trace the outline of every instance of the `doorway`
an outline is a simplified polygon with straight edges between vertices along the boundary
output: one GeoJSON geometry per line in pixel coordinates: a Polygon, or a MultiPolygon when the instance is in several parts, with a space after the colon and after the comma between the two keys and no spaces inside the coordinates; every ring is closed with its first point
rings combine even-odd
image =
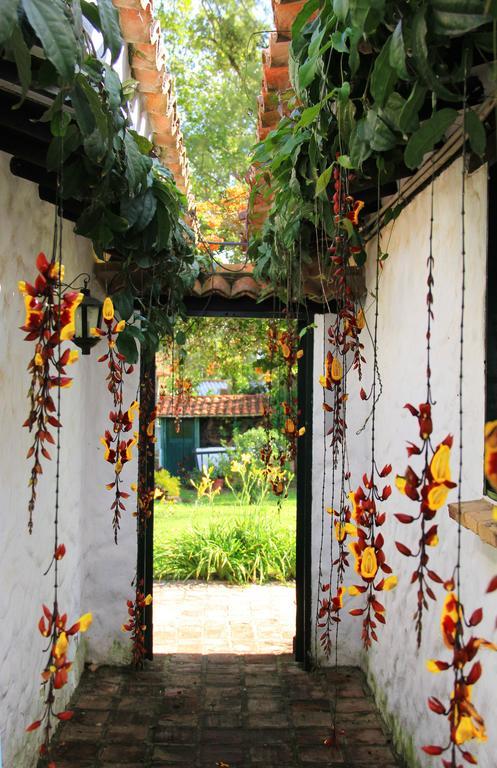
{"type": "MultiPolygon", "coordinates": [[[[296,604],[295,621],[293,635],[293,657],[307,668],[311,641],[311,581],[310,577],[311,561],[311,493],[312,447],[313,333],[312,327],[316,308],[306,305],[305,316],[297,317],[299,330],[308,329],[302,336],[300,346],[303,352],[298,368],[297,381],[297,395],[299,423],[305,426],[305,432],[297,443],[295,488],[296,497],[295,600],[296,604]]],[[[285,308],[276,304],[273,300],[258,302],[249,299],[227,300],[214,296],[207,303],[194,298],[186,301],[189,317],[236,318],[257,318],[262,319],[285,317],[285,308]]],[[[153,592],[153,549],[154,529],[153,518],[138,538],[140,572],[139,576],[143,581],[146,595],[153,592]]],[[[153,657],[153,604],[147,608],[146,623],[146,646],[148,659],[153,657]]]]}

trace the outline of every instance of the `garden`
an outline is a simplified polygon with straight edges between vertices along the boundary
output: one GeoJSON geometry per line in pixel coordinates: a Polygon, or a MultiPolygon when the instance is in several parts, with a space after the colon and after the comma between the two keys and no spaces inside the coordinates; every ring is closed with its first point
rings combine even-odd
{"type": "Polygon", "coordinates": [[[295,578],[296,520],[294,474],[286,463],[276,471],[273,464],[268,471],[260,455],[268,443],[274,447],[282,442],[277,432],[258,427],[236,436],[223,462],[216,468],[207,466],[181,481],[164,469],[156,471],[156,496],[154,512],[154,577],[161,580],[216,579],[238,584],[274,581],[286,582],[295,578]],[[224,482],[219,482],[219,475],[223,476],[224,482]]]}

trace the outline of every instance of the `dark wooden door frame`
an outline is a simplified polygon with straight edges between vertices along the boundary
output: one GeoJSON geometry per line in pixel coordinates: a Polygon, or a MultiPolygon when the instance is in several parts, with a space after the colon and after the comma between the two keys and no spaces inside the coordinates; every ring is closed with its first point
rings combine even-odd
{"type": "MultiPolygon", "coordinates": [[[[298,373],[298,404],[301,424],[305,424],[306,430],[298,444],[297,463],[296,555],[296,628],[294,650],[296,660],[308,668],[310,664],[311,638],[311,607],[312,593],[311,570],[312,549],[311,545],[312,525],[313,407],[314,332],[313,327],[315,315],[324,313],[321,304],[308,303],[297,318],[300,328],[309,327],[302,339],[303,356],[298,373]]],[[[284,316],[285,306],[270,300],[258,303],[251,299],[229,300],[214,296],[207,300],[193,298],[185,300],[188,316],[211,317],[267,318],[284,316]]],[[[143,580],[145,594],[153,594],[153,512],[145,528],[138,532],[138,581],[143,580]]],[[[145,641],[147,659],[153,659],[153,603],[147,610],[145,641]]],[[[148,363],[142,361],[140,369],[140,388],[141,392],[146,378],[149,387],[153,376],[155,393],[155,361],[148,363]]],[[[147,461],[149,492],[154,491],[154,476],[147,461]]]]}

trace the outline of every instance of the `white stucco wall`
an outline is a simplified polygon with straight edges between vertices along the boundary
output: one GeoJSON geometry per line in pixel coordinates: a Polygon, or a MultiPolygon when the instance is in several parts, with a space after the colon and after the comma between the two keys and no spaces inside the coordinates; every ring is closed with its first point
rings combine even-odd
{"type": "MultiPolygon", "coordinates": [[[[20,427],[27,415],[28,363],[33,346],[25,341],[19,327],[24,321],[23,301],[17,290],[18,279],[35,279],[35,259],[41,249],[49,255],[52,241],[53,207],[39,199],[37,186],[9,174],[9,156],[0,152],[0,316],[3,324],[0,336],[0,420],[2,440],[0,467],[0,610],[0,734],[4,768],[32,768],[36,763],[38,732],[27,736],[23,729],[41,713],[40,675],[45,657],[42,652],[45,643],[37,628],[42,603],[52,603],[52,576],[43,577],[53,546],[54,463],[46,463],[40,483],[32,536],[27,533],[27,512],[29,463],[25,460],[30,434],[20,427]]],[[[126,639],[119,628],[126,615],[125,600],[130,596],[136,546],[132,505],[124,516],[118,547],[114,546],[110,512],[111,494],[104,489],[112,468],[103,461],[99,436],[104,433],[111,404],[105,381],[106,365],[97,363],[95,350],[90,356],[81,356],[71,372],[75,378],[72,388],[62,392],[62,443],[60,541],[67,546],[67,554],[61,563],[60,608],[74,620],[87,611],[93,611],[94,622],[83,642],[71,680],[63,695],[68,696],[75,686],[83,659],[119,661],[126,639]]],[[[89,241],[75,236],[71,222],[64,222],[64,261],[68,282],[82,271],[93,271],[89,241]]],[[[125,397],[131,400],[136,396],[137,376],[132,376],[125,397]]],[[[136,465],[127,468],[127,478],[134,479],[136,465]]]]}
{"type": "MultiPolygon", "coordinates": [[[[395,490],[384,506],[390,517],[383,529],[387,559],[399,577],[398,589],[384,595],[387,612],[387,626],[380,628],[380,640],[367,655],[359,649],[360,620],[343,622],[339,663],[357,662],[366,670],[382,709],[394,728],[394,737],[413,765],[433,766],[433,760],[420,751],[421,744],[442,743],[447,733],[445,720],[429,711],[425,703],[430,694],[447,701],[452,682],[450,674],[432,675],[425,668],[426,659],[448,657],[441,639],[439,622],[444,590],[438,590],[439,602],[425,615],[423,645],[418,653],[412,622],[416,599],[415,589],[408,584],[414,561],[400,555],[393,544],[397,538],[415,550],[419,532],[415,525],[403,526],[392,516],[396,512],[414,513],[415,505],[395,490]]],[[[407,463],[406,441],[417,439],[417,422],[403,407],[407,401],[417,405],[425,399],[426,260],[428,253],[430,188],[420,193],[382,235],[382,246],[389,253],[380,278],[379,367],[384,389],[377,410],[377,464],[393,464],[392,485],[395,473],[403,473],[407,463]]],[[[438,402],[433,411],[435,444],[451,433],[455,434],[452,473],[457,476],[458,434],[458,348],[460,311],[461,231],[461,164],[458,160],[435,181],[434,275],[435,287],[432,366],[434,399],[438,402]]],[[[463,501],[483,497],[483,438],[485,383],[485,303],[487,243],[487,170],[484,166],[467,180],[466,212],[467,273],[464,400],[464,462],[463,501]]],[[[494,625],[497,609],[497,599],[484,593],[489,580],[497,571],[497,550],[483,543],[475,534],[462,529],[462,595],[468,613],[481,605],[486,615],[476,634],[495,640],[494,625]]],[[[490,739],[485,745],[468,747],[478,755],[480,768],[496,768],[497,734],[495,730],[497,655],[482,651],[480,657],[484,667],[484,674],[474,689],[473,701],[486,719],[490,739]]],[[[367,465],[370,429],[358,437],[355,433],[367,417],[369,405],[358,398],[359,385],[353,385],[348,404],[348,445],[353,485],[357,486],[367,465]]],[[[440,545],[429,552],[432,568],[448,578],[454,566],[457,527],[444,507],[438,514],[440,545]]],[[[322,433],[321,388],[316,384],[314,505],[314,567],[316,583],[321,504],[322,433]]],[[[372,350],[365,331],[366,351],[365,389],[371,380],[372,350]]],[[[322,330],[316,329],[316,381],[322,356],[322,330]]],[[[367,272],[368,292],[374,289],[374,247],[367,272]]],[[[369,294],[366,303],[368,324],[373,328],[373,303],[369,294]]],[[[329,538],[329,517],[325,516],[325,538],[329,538]]],[[[456,501],[456,491],[448,499],[456,501]]]]}

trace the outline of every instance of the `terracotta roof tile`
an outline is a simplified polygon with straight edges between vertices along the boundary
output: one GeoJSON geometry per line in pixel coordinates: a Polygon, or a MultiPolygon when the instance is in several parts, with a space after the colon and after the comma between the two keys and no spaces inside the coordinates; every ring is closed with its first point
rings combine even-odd
{"type": "Polygon", "coordinates": [[[178,415],[185,418],[204,417],[262,417],[267,406],[267,396],[263,394],[248,394],[232,395],[192,396],[182,401],[169,395],[164,395],[160,397],[158,405],[158,417],[174,417],[178,415]]]}
{"type": "Polygon", "coordinates": [[[150,0],[112,0],[119,12],[121,29],[131,54],[131,67],[133,76],[138,82],[138,88],[150,121],[154,144],[162,161],[173,173],[177,186],[187,197],[189,210],[194,210],[194,200],[190,189],[189,166],[180,125],[173,79],[166,66],[166,53],[163,46],[159,22],[154,17],[154,3],[150,0]]]}

